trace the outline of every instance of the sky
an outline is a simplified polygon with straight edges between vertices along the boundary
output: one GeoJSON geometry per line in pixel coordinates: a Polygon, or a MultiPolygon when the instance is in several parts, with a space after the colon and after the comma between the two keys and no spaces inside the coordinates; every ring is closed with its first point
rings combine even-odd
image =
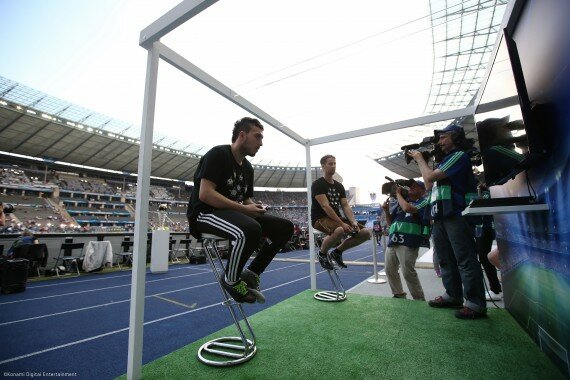
{"type": "MultiPolygon", "coordinates": [[[[423,114],[430,86],[433,54],[428,0],[409,0],[398,2],[367,0],[351,3],[334,0],[318,0],[306,1],[222,0],[166,36],[161,41],[305,138],[312,138],[417,117],[423,114]]],[[[138,45],[140,32],[179,2],[170,0],[49,0],[0,0],[2,55],[0,62],[0,75],[51,95],[105,115],[137,125],[141,124],[147,51],[138,45]]],[[[154,136],[169,136],[179,143],[202,154],[214,145],[230,143],[232,123],[248,113],[162,61],[159,66],[154,136]]],[[[321,156],[331,153],[337,157],[337,169],[346,187],[355,186],[361,188],[361,194],[378,193],[386,175],[391,174],[370,159],[370,155],[396,153],[402,145],[413,142],[406,129],[395,133],[381,134],[316,146],[311,149],[311,164],[316,167],[321,156]]],[[[269,126],[265,132],[264,146],[252,162],[278,165],[305,166],[305,148],[269,126]]]]}

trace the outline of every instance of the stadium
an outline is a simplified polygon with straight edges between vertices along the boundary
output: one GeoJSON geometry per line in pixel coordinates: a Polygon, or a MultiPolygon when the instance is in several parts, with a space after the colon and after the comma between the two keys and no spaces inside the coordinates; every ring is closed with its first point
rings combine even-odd
{"type": "MultiPolygon", "coordinates": [[[[393,14],[393,27],[379,28],[375,23],[377,5],[326,5],[308,5],[303,13],[292,4],[267,5],[188,0],[179,3],[155,5],[155,12],[138,21],[139,44],[128,42],[146,54],[146,71],[137,86],[139,127],[127,113],[109,117],[114,106],[89,105],[88,97],[75,100],[6,69],[0,72],[0,199],[7,219],[0,229],[1,276],[2,285],[0,329],[5,343],[0,359],[5,377],[68,376],[83,378],[215,378],[226,375],[238,378],[300,378],[305,376],[349,378],[434,378],[463,376],[468,361],[467,377],[569,377],[570,369],[568,322],[568,228],[568,109],[570,38],[563,15],[570,9],[564,0],[529,0],[417,1],[421,8],[393,14]],[[461,217],[493,216],[495,235],[493,246],[500,251],[501,298],[487,303],[489,318],[460,325],[424,302],[402,302],[384,278],[389,240],[382,203],[399,201],[395,194],[383,191],[389,179],[426,179],[421,167],[407,153],[416,149],[437,163],[437,132],[449,125],[460,125],[466,139],[474,142],[469,153],[473,174],[490,189],[491,202],[467,205],[461,217]],[[296,230],[261,277],[265,303],[242,304],[233,300],[216,273],[215,252],[225,258],[233,249],[228,240],[201,240],[190,234],[187,211],[200,161],[212,146],[229,142],[228,126],[243,115],[257,118],[265,125],[263,148],[252,158],[254,199],[265,205],[267,214],[290,221],[296,230]],[[371,239],[345,253],[347,269],[319,267],[318,252],[326,237],[311,225],[311,184],[326,174],[317,161],[328,152],[336,155],[340,166],[334,178],[346,188],[348,204],[356,221],[374,232],[371,239]],[[516,162],[503,169],[496,156],[487,156],[490,144],[480,128],[486,121],[510,118],[510,155],[516,162]],[[15,243],[28,233],[39,240],[38,248],[14,255],[15,243]],[[10,277],[26,261],[24,287],[13,293],[7,285],[10,277]],[[248,65],[241,49],[258,44],[267,50],[248,65]],[[378,50],[397,62],[391,69],[380,69],[365,62],[378,62],[378,50]],[[86,253],[99,250],[105,258],[93,268],[86,253]],[[266,36],[243,26],[258,20],[268,30],[266,36]],[[354,20],[356,28],[344,34],[333,25],[354,20]],[[457,356],[466,341],[477,359],[457,356]],[[239,346],[215,343],[237,333],[239,346]],[[555,33],[538,27],[548,18],[555,33]],[[430,79],[417,82],[414,71],[422,72],[430,79]],[[385,343],[385,353],[365,347],[385,343]],[[402,76],[391,82],[390,70],[402,76]],[[406,108],[393,105],[410,101],[406,108]]],[[[428,300],[439,296],[446,285],[434,272],[433,249],[421,248],[416,267],[428,300]]],[[[100,35],[116,33],[122,22],[118,15],[143,7],[126,2],[89,9],[94,15],[108,16],[100,35]]],[[[134,95],[124,85],[125,113],[134,95]]],[[[262,239],[252,258],[272,242],[262,239]]],[[[16,6],[0,5],[8,12],[22,12],[16,6]]]]}

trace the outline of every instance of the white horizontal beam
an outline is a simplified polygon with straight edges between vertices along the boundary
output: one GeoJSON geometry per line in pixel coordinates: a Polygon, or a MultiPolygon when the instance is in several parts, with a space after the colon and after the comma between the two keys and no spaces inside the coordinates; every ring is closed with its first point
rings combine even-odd
{"type": "Polygon", "coordinates": [[[512,106],[519,104],[519,99],[517,95],[501,99],[486,103],[480,104],[476,109],[475,113],[480,114],[497,110],[512,106]]]}
{"type": "Polygon", "coordinates": [[[436,114],[419,117],[382,125],[346,132],[310,139],[309,142],[311,146],[359,137],[395,130],[426,124],[453,119],[474,114],[475,109],[472,105],[458,110],[448,111],[436,114]]]}
{"type": "Polygon", "coordinates": [[[165,14],[141,31],[139,41],[139,45],[147,49],[155,42],[191,18],[202,12],[204,10],[218,1],[219,0],[185,0],[173,8],[165,14]]]}
{"type": "Polygon", "coordinates": [[[285,126],[276,119],[246,99],[242,97],[225,85],[171,49],[159,42],[158,44],[160,57],[165,61],[185,73],[240,107],[264,121],[295,141],[304,146],[306,145],[307,139],[304,138],[285,126]]]}

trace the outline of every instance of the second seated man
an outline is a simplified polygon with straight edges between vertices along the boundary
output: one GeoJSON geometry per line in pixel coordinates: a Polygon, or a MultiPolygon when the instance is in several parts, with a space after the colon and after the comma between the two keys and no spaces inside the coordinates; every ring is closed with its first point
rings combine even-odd
{"type": "Polygon", "coordinates": [[[322,177],[313,182],[311,189],[312,200],[311,213],[311,223],[313,227],[327,235],[322,241],[318,257],[320,265],[327,270],[335,269],[326,254],[330,249],[336,246],[330,253],[330,257],[341,267],[346,268],[342,256],[344,251],[361,244],[371,238],[371,231],[357,222],[346,198],[346,191],[341,183],[333,179],[336,169],[336,158],[331,155],[324,155],[320,161],[323,173],[322,177]],[[340,212],[340,207],[344,213],[344,218],[340,212]],[[345,234],[349,235],[344,238],[345,234]]]}

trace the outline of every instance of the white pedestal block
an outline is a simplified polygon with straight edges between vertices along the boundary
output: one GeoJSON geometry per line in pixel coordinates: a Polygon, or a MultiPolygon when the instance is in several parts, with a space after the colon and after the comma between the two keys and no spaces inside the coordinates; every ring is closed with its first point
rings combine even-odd
{"type": "Polygon", "coordinates": [[[168,271],[169,245],[170,232],[162,230],[156,230],[152,232],[151,262],[150,269],[151,273],[164,273],[168,271]]]}

